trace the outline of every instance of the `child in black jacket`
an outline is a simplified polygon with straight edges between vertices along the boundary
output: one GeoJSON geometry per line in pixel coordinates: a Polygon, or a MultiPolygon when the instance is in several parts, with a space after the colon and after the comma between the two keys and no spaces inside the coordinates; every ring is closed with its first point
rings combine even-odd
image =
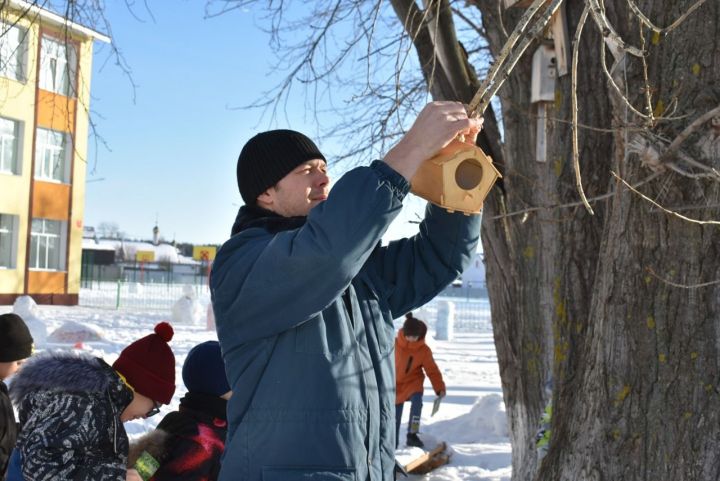
{"type": "Polygon", "coordinates": [[[17,424],[12,406],[4,380],[19,370],[25,359],[32,355],[33,339],[27,326],[21,317],[13,313],[0,315],[0,480],[4,480],[10,455],[15,446],[17,435],[17,424]]]}
{"type": "Polygon", "coordinates": [[[148,479],[152,481],[215,481],[218,477],[227,429],[227,420],[226,411],[227,401],[232,393],[226,378],[224,365],[218,341],[207,341],[196,346],[190,350],[183,366],[183,380],[188,391],[180,402],[179,410],[166,415],[154,431],[144,436],[130,447],[130,466],[142,467],[136,465],[138,459],[144,451],[159,463],[159,468],[148,479]]]}

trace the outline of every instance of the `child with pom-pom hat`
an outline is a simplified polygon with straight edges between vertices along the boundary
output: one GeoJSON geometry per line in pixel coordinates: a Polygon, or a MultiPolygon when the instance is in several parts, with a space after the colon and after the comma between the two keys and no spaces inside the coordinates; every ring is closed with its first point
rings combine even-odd
{"type": "Polygon", "coordinates": [[[161,404],[169,404],[175,390],[175,358],[168,344],[175,333],[169,323],[161,322],[155,326],[154,332],[128,345],[111,367],[104,360],[84,353],[68,352],[52,352],[34,356],[16,376],[10,389],[10,395],[18,408],[21,427],[21,433],[10,463],[8,481],[26,479],[37,481],[68,479],[80,481],[102,480],[125,481],[141,481],[140,475],[135,470],[127,468],[128,454],[128,438],[122,423],[135,419],[148,417],[158,413],[161,404]]]}

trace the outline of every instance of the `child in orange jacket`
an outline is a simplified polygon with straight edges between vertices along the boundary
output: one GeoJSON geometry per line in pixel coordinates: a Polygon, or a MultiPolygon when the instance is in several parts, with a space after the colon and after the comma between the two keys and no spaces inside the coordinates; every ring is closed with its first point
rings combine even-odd
{"type": "Polygon", "coordinates": [[[425,447],[417,434],[419,430],[422,405],[423,384],[425,379],[425,373],[429,377],[435,393],[442,398],[445,394],[445,385],[441,374],[433,358],[431,350],[424,340],[427,330],[426,324],[422,321],[413,317],[409,312],[402,328],[398,333],[395,343],[396,391],[396,448],[398,442],[403,406],[406,401],[411,400],[410,416],[406,441],[407,446],[425,447]]]}

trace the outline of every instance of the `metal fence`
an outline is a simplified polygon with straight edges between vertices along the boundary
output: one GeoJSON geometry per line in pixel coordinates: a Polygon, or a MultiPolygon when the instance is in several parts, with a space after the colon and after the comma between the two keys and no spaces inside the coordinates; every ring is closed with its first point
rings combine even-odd
{"type": "Polygon", "coordinates": [[[91,287],[85,287],[80,289],[79,302],[81,306],[114,309],[159,310],[171,310],[175,302],[185,295],[186,289],[192,289],[200,303],[205,307],[210,301],[210,296],[207,284],[139,283],[119,281],[115,282],[94,282],[91,287]]]}
{"type": "MultiPolygon", "coordinates": [[[[79,300],[81,306],[114,309],[153,310],[164,310],[170,312],[175,302],[185,295],[186,289],[191,289],[204,308],[210,303],[210,294],[207,284],[184,284],[150,283],[119,282],[94,282],[91,288],[81,288],[79,300]]],[[[468,296],[455,297],[442,294],[415,311],[413,315],[427,323],[430,329],[436,328],[439,319],[446,323],[449,318],[455,331],[480,332],[492,330],[489,300],[485,297],[472,298],[468,296]]],[[[402,324],[402,319],[398,319],[398,323],[402,324]]]]}
{"type": "Polygon", "coordinates": [[[492,330],[490,307],[488,298],[472,298],[439,296],[415,311],[412,315],[426,322],[430,329],[436,328],[439,320],[447,323],[448,317],[455,331],[464,332],[483,332],[492,330]]]}

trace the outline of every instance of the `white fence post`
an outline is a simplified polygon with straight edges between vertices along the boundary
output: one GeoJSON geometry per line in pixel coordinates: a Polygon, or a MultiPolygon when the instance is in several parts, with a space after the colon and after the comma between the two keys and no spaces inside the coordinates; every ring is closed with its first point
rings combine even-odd
{"type": "Polygon", "coordinates": [[[453,340],[454,335],[455,303],[450,301],[439,301],[437,308],[436,335],[437,340],[449,341],[453,340]]]}

